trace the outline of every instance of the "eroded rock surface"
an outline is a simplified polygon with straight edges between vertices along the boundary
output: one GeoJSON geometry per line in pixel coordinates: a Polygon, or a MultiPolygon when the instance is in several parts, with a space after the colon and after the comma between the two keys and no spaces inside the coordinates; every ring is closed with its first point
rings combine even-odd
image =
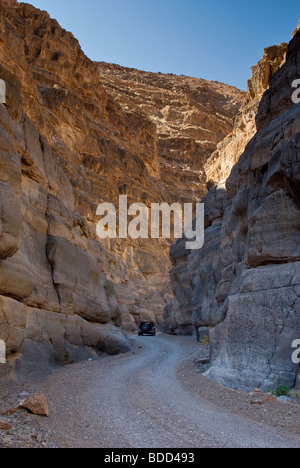
{"type": "Polygon", "coordinates": [[[136,115],[146,116],[156,126],[158,163],[160,167],[160,176],[167,189],[167,193],[174,195],[174,199],[185,202],[198,201],[206,194],[206,178],[205,163],[215,149],[217,144],[232,130],[232,120],[239,111],[245,96],[243,92],[221,83],[183,76],[156,74],[105,63],[98,63],[100,80],[115,99],[126,111],[136,115]]]}
{"type": "MultiPolygon", "coordinates": [[[[250,389],[257,388],[276,388],[280,383],[292,387],[296,384],[298,366],[292,362],[292,342],[300,336],[299,282],[300,266],[300,208],[299,201],[300,161],[299,157],[300,131],[300,106],[292,102],[292,82],[299,77],[300,36],[297,32],[288,48],[285,62],[277,72],[267,73],[271,78],[270,85],[260,101],[254,120],[249,117],[247,104],[244,110],[249,125],[244,133],[238,129],[219,146],[212,162],[215,168],[219,157],[224,169],[217,173],[217,183],[203,200],[206,206],[204,249],[192,253],[184,249],[184,243],[180,241],[171,248],[171,257],[174,265],[171,274],[171,279],[175,298],[165,309],[165,329],[174,332],[191,331],[191,325],[210,328],[211,340],[211,367],[207,375],[218,382],[235,387],[250,389]],[[233,167],[225,184],[224,179],[235,160],[233,148],[237,149],[238,162],[233,167]],[[249,139],[255,128],[257,133],[249,139]],[[239,153],[244,144],[244,152],[239,153]]],[[[260,95],[265,86],[265,56],[249,83],[248,99],[260,95]]],[[[271,57],[277,69],[281,64],[286,49],[284,45],[277,48],[267,49],[267,57],[271,57]]],[[[236,121],[240,122],[245,118],[241,114],[236,121]]]]}
{"type": "MultiPolygon", "coordinates": [[[[194,186],[203,191],[202,170],[209,153],[232,127],[231,120],[240,106],[243,94],[232,87],[178,77],[168,84],[168,101],[162,105],[161,118],[170,123],[165,140],[151,111],[145,113],[140,98],[130,107],[125,107],[119,93],[113,93],[110,81],[101,80],[98,65],[89,60],[82,51],[77,40],[46,13],[12,0],[0,3],[1,49],[0,79],[5,82],[5,102],[0,105],[0,339],[5,339],[9,361],[15,360],[17,369],[29,376],[39,366],[48,371],[58,364],[68,363],[103,352],[115,354],[129,350],[129,343],[121,327],[133,332],[139,320],[154,320],[161,324],[164,306],[171,296],[168,272],[170,265],[168,253],[170,242],[162,240],[99,240],[96,235],[96,206],[105,201],[118,205],[119,194],[128,194],[128,202],[169,202],[195,198],[194,186]],[[176,157],[169,178],[164,160],[173,149],[183,165],[179,166],[176,157]],[[176,131],[181,107],[186,122],[180,131],[176,131]],[[194,171],[189,167],[196,162],[191,158],[195,149],[201,162],[194,171]],[[179,86],[182,100],[174,111],[170,103],[176,100],[179,86]],[[209,117],[212,111],[219,114],[215,120],[209,117]],[[180,182],[174,188],[175,173],[180,182]],[[204,105],[203,114],[195,109],[204,105]],[[187,171],[189,183],[183,182],[187,171]],[[199,121],[202,127],[200,134],[197,129],[199,121]]],[[[162,93],[158,81],[165,77],[157,77],[149,94],[157,87],[156,98],[162,93]]],[[[134,92],[128,82],[128,94],[134,92]]]]}
{"type": "Polygon", "coordinates": [[[284,43],[279,46],[272,46],[265,49],[263,57],[256,66],[252,67],[252,75],[248,83],[247,97],[244,104],[235,119],[233,131],[222,141],[217,145],[217,149],[210,157],[205,165],[205,170],[209,186],[225,183],[230,174],[233,167],[238,161],[246,146],[253,137],[257,131],[256,122],[255,118],[257,114],[262,96],[269,86],[270,81],[272,77],[281,66],[285,63],[287,50],[288,45],[284,43]]]}

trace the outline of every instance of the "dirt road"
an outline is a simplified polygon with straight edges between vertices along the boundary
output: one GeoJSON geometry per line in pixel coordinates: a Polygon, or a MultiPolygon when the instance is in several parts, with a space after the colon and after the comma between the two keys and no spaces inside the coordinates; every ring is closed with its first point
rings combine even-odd
{"type": "Polygon", "coordinates": [[[51,413],[49,419],[39,422],[45,428],[54,431],[57,444],[62,447],[121,448],[175,448],[230,447],[300,447],[300,441],[296,434],[285,432],[280,428],[275,428],[235,415],[203,400],[196,393],[184,390],[176,375],[177,364],[188,359],[196,344],[188,338],[161,335],[156,337],[134,337],[134,352],[125,355],[105,358],[99,361],[83,363],[67,367],[57,372],[43,383],[40,388],[48,396],[51,413]]]}

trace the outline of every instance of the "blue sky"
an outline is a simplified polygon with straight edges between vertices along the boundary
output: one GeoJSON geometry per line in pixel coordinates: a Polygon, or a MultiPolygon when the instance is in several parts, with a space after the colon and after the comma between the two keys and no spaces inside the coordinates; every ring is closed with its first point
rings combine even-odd
{"type": "Polygon", "coordinates": [[[251,66],[256,64],[263,54],[263,49],[268,46],[290,41],[292,31],[297,25],[300,14],[299,0],[255,0],[244,2],[236,0],[221,1],[217,0],[38,0],[28,2],[41,9],[46,10],[66,29],[72,32],[79,41],[85,53],[93,60],[110,62],[147,71],[181,74],[224,82],[236,86],[241,89],[246,89],[247,80],[251,75],[251,66]]]}

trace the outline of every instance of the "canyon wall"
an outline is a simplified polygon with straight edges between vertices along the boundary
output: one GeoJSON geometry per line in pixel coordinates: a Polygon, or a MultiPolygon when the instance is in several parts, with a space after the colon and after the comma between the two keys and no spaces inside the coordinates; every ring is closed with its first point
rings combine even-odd
{"type": "Polygon", "coordinates": [[[223,136],[231,132],[234,118],[240,109],[245,97],[245,93],[221,83],[183,76],[170,75],[140,71],[111,64],[99,63],[98,68],[101,82],[115,99],[125,110],[137,115],[145,115],[156,125],[157,145],[157,150],[161,172],[161,179],[168,197],[173,196],[174,201],[186,202],[199,201],[207,192],[206,183],[207,177],[205,165],[219,142],[223,140],[223,136]]]}
{"type": "MultiPolygon", "coordinates": [[[[0,4],[0,73],[1,85],[0,122],[0,338],[5,341],[8,361],[15,364],[17,369],[28,375],[39,367],[50,371],[54,365],[70,363],[102,352],[116,354],[130,349],[129,341],[122,330],[135,331],[139,320],[151,319],[161,323],[164,306],[171,296],[168,272],[170,268],[169,240],[121,240],[107,239],[102,241],[96,236],[97,206],[102,202],[109,202],[117,206],[119,195],[128,194],[128,202],[169,202],[195,198],[195,186],[201,195],[204,190],[203,165],[210,153],[232,128],[232,120],[241,105],[244,94],[232,87],[202,81],[183,78],[180,94],[172,81],[181,83],[181,78],[159,76],[158,80],[168,84],[167,103],[155,77],[153,84],[143,84],[143,98],[131,99],[139,94],[140,86],[129,82],[127,90],[119,88],[119,77],[113,90],[112,77],[101,78],[101,68],[84,55],[77,40],[46,13],[26,4],[5,0],[0,4]],[[165,138],[152,112],[157,113],[150,96],[159,102],[167,121],[172,121],[172,105],[185,108],[184,132],[172,130],[177,135],[173,144],[167,128],[165,138]],[[181,164],[177,168],[178,185],[174,186],[176,163],[167,176],[167,151],[180,155],[181,164]],[[194,135],[198,119],[204,129],[194,135]],[[209,106],[213,107],[216,119],[209,117],[209,106]],[[188,174],[189,184],[179,182],[188,174]],[[190,160],[196,147],[197,159],[190,160]],[[149,103],[150,110],[143,105],[143,99],[149,103]],[[186,169],[194,163],[198,170],[186,169]],[[165,109],[169,104],[170,116],[165,109]]],[[[176,119],[169,128],[177,126],[176,119]]]]}
{"type": "Polygon", "coordinates": [[[217,151],[207,163],[209,179],[214,178],[209,192],[205,197],[205,243],[203,249],[193,252],[186,251],[182,240],[172,246],[171,255],[173,264],[171,278],[174,296],[165,309],[165,330],[177,333],[191,332],[191,326],[202,327],[210,334],[211,344],[210,368],[206,375],[221,384],[249,390],[258,387],[264,390],[282,384],[292,387],[296,385],[298,365],[292,362],[292,342],[300,337],[300,206],[299,202],[300,184],[300,106],[292,102],[292,82],[300,76],[300,34],[296,32],[290,44],[266,49],[264,58],[253,71],[253,76],[249,83],[247,102],[236,119],[234,131],[218,147],[217,151]]]}

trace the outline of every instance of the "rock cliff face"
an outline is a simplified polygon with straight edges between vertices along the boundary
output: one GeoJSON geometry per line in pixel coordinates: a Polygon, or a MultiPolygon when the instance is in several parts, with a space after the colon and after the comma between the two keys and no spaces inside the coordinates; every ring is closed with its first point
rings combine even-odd
{"type": "Polygon", "coordinates": [[[98,63],[100,80],[115,99],[126,111],[138,115],[146,116],[156,126],[157,144],[157,152],[160,168],[160,176],[168,197],[173,196],[174,200],[187,203],[200,200],[207,193],[206,184],[207,177],[204,166],[219,142],[232,130],[232,121],[238,112],[245,97],[244,92],[220,83],[182,76],[158,74],[131,69],[104,63],[98,63]]]}
{"type": "Polygon", "coordinates": [[[265,49],[263,57],[255,67],[252,67],[252,76],[248,82],[248,88],[247,97],[244,104],[237,115],[235,119],[233,131],[222,141],[217,145],[217,149],[208,160],[205,165],[205,170],[207,179],[209,186],[213,186],[217,184],[224,184],[229,176],[233,167],[238,161],[246,146],[255,134],[257,130],[255,117],[256,117],[261,99],[265,91],[268,89],[271,78],[284,63],[286,59],[286,54],[288,45],[284,43],[279,46],[273,46],[265,49]]]}
{"type": "Polygon", "coordinates": [[[165,309],[166,330],[173,331],[190,330],[191,325],[210,328],[211,346],[211,366],[207,376],[226,385],[248,389],[274,387],[282,383],[292,387],[296,384],[298,366],[292,362],[292,342],[300,337],[300,206],[299,202],[300,176],[299,146],[300,140],[300,106],[292,102],[292,82],[299,77],[300,34],[296,33],[287,50],[286,63],[280,68],[286,49],[285,45],[267,50],[263,59],[253,71],[253,77],[249,83],[248,102],[237,119],[235,131],[220,145],[212,160],[215,168],[220,156],[222,169],[212,172],[221,183],[229,175],[225,184],[213,186],[204,200],[206,207],[206,219],[205,244],[202,250],[191,253],[185,250],[181,241],[172,247],[171,254],[174,266],[171,273],[174,298],[165,309]],[[267,86],[267,77],[270,77],[270,86],[261,99],[255,118],[251,105],[261,93],[267,86]],[[245,125],[239,128],[245,114],[245,125]],[[229,174],[230,166],[238,160],[229,174]]]}
{"type": "MultiPolygon", "coordinates": [[[[152,114],[153,102],[149,104],[151,111],[145,112],[140,97],[127,107],[118,91],[113,93],[111,80],[99,79],[99,65],[93,63],[82,52],[77,40],[46,13],[24,4],[12,0],[0,2],[0,77],[5,97],[0,106],[0,338],[6,342],[7,355],[15,361],[18,368],[29,374],[39,364],[48,370],[56,363],[64,364],[92,355],[96,352],[118,353],[129,349],[129,343],[121,328],[134,331],[139,319],[161,320],[164,305],[171,296],[168,274],[170,266],[168,253],[169,243],[163,240],[99,240],[96,235],[96,207],[102,202],[107,201],[117,205],[119,194],[128,194],[128,202],[172,202],[176,197],[176,187],[171,189],[175,168],[170,176],[165,176],[164,158],[173,144],[166,129],[165,144],[152,114]]],[[[173,149],[177,156],[182,152],[178,178],[184,180],[187,171],[191,179],[192,152],[197,148],[197,157],[202,158],[193,177],[200,194],[203,188],[202,165],[210,152],[232,127],[230,122],[238,108],[243,94],[233,88],[192,80],[184,102],[185,116],[189,123],[190,89],[199,84],[199,90],[194,91],[189,124],[183,127],[194,136],[189,137],[180,131],[173,149]],[[193,107],[203,107],[206,116],[211,98],[214,111],[220,115],[214,121],[196,114],[193,107]],[[203,137],[193,134],[194,118],[201,120],[203,137]]],[[[184,198],[194,197],[193,182],[189,197],[187,184],[183,182],[177,186],[180,193],[184,185],[184,198]]],[[[175,101],[178,90],[170,82],[167,93],[170,100],[175,101]]],[[[172,107],[167,121],[171,121],[172,107]]]]}

